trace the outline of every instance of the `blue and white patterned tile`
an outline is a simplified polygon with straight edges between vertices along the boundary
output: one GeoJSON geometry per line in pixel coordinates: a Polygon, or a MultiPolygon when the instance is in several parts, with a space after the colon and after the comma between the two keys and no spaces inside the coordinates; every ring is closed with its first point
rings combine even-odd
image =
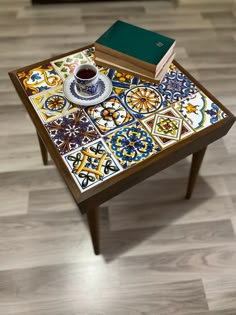
{"type": "Polygon", "coordinates": [[[109,149],[104,142],[103,139],[100,139],[68,154],[63,157],[65,162],[80,190],[83,191],[93,187],[98,184],[117,174],[122,170],[118,162],[112,155],[109,149]]]}
{"type": "Polygon", "coordinates": [[[89,143],[100,137],[99,133],[97,131],[92,123],[84,113],[82,110],[78,110],[78,111],[61,117],[49,123],[45,124],[45,126],[52,140],[59,151],[61,155],[63,155],[89,143]]]}
{"type": "Polygon", "coordinates": [[[167,103],[172,104],[176,102],[186,98],[198,92],[199,90],[195,84],[184,74],[173,65],[172,64],[168,71],[166,74],[160,84],[156,87],[163,96],[167,103]]]}
{"type": "Polygon", "coordinates": [[[181,101],[174,104],[174,107],[181,115],[194,130],[198,131],[214,124],[226,117],[226,114],[209,98],[202,92],[198,92],[198,93],[181,101]]]}
{"type": "Polygon", "coordinates": [[[125,169],[142,161],[158,153],[161,149],[159,145],[157,145],[153,139],[139,122],[135,122],[128,125],[123,128],[113,132],[104,138],[112,153],[118,160],[121,165],[125,169]]]}

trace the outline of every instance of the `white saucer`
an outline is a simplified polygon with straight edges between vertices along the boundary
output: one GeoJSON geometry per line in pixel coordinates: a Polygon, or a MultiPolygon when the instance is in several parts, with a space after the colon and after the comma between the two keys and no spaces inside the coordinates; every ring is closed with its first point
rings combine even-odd
{"type": "Polygon", "coordinates": [[[98,93],[92,96],[84,96],[77,90],[74,77],[73,75],[69,76],[64,82],[63,86],[63,90],[64,94],[67,99],[75,104],[83,106],[88,106],[95,105],[102,102],[107,98],[109,97],[112,91],[112,83],[110,79],[106,76],[102,74],[99,74],[98,93]]]}

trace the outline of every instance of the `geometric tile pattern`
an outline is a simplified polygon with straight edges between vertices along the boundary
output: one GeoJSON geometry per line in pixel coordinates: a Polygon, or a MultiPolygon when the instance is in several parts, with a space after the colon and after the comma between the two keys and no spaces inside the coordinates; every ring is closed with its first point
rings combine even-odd
{"type": "Polygon", "coordinates": [[[18,72],[17,75],[27,94],[30,95],[34,95],[44,90],[46,90],[56,86],[62,84],[62,80],[61,79],[50,64],[47,64],[40,66],[27,71],[22,72],[18,72]]]}
{"type": "MultiPolygon", "coordinates": [[[[172,107],[168,107],[158,112],[158,114],[153,114],[141,120],[141,122],[145,127],[152,135],[155,140],[163,149],[171,145],[175,144],[178,140],[176,139],[170,139],[167,134],[164,133],[158,136],[152,133],[156,116],[160,114],[162,116],[168,117],[170,120],[173,119],[177,120],[181,118],[181,117],[172,107]]],[[[180,130],[179,140],[181,140],[189,136],[195,132],[193,130],[183,119],[182,122],[180,130]]]]}
{"type": "Polygon", "coordinates": [[[117,96],[113,95],[100,104],[86,108],[86,111],[99,130],[102,134],[106,134],[108,132],[118,128],[134,120],[134,119],[131,115],[126,109],[119,98],[117,96]]]}
{"type": "Polygon", "coordinates": [[[198,131],[211,125],[226,117],[226,114],[211,100],[210,100],[204,93],[200,92],[180,102],[174,104],[174,108],[179,112],[192,128],[198,131]]]}
{"type": "Polygon", "coordinates": [[[83,52],[79,52],[72,55],[67,56],[63,58],[61,58],[52,62],[51,63],[56,70],[60,75],[63,80],[65,80],[68,76],[68,75],[72,74],[76,66],[79,65],[87,63],[91,63],[90,61],[83,52]]]}
{"type": "Polygon", "coordinates": [[[159,85],[158,87],[159,91],[163,96],[165,100],[171,104],[183,99],[194,94],[198,92],[198,88],[196,86],[186,75],[181,72],[175,67],[173,70],[168,71],[159,85]]]}
{"type": "Polygon", "coordinates": [[[143,115],[149,114],[158,110],[162,105],[162,95],[155,89],[151,87],[144,86],[140,86],[138,85],[128,90],[125,95],[125,103],[128,109],[135,113],[143,115]]]}
{"type": "Polygon", "coordinates": [[[58,149],[61,155],[65,154],[98,138],[99,136],[98,132],[95,129],[94,125],[90,121],[85,115],[81,109],[79,111],[66,115],[46,124],[45,127],[46,127],[51,138],[58,149]]]}
{"type": "Polygon", "coordinates": [[[30,97],[31,102],[38,113],[43,122],[46,123],[56,119],[61,116],[78,110],[78,105],[76,105],[68,101],[65,97],[63,91],[63,85],[61,85],[54,88],[42,92],[30,97]]]}
{"type": "Polygon", "coordinates": [[[80,190],[83,191],[120,172],[137,164],[199,131],[213,124],[227,116],[219,107],[197,88],[195,84],[173,64],[169,66],[168,70],[160,84],[155,84],[142,80],[127,73],[109,68],[98,66],[99,72],[109,77],[112,82],[113,88],[112,94],[100,104],[84,108],[68,101],[65,97],[62,84],[66,77],[72,73],[78,64],[90,63],[94,64],[95,52],[94,47],[92,47],[54,61],[17,74],[19,79],[33,106],[48,132],[52,141],[62,156],[80,190]]]}
{"type": "Polygon", "coordinates": [[[63,157],[74,178],[81,191],[83,191],[106,179],[119,172],[120,170],[119,164],[117,163],[106,146],[102,140],[99,140],[85,147],[83,147],[63,157]]]}
{"type": "Polygon", "coordinates": [[[153,135],[164,137],[168,139],[170,139],[179,140],[181,132],[183,119],[175,117],[170,117],[167,115],[162,115],[158,113],[155,116],[152,132],[153,135]]]}
{"type": "Polygon", "coordinates": [[[105,138],[107,144],[114,155],[122,166],[125,169],[144,160],[145,159],[160,151],[160,146],[156,145],[154,141],[140,123],[136,122],[118,130],[110,134],[105,138]]]}

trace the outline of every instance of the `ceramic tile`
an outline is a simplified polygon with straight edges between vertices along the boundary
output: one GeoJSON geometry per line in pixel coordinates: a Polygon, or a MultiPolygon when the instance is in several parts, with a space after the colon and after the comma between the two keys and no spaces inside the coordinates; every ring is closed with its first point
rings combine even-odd
{"type": "Polygon", "coordinates": [[[98,69],[100,73],[105,74],[103,75],[107,75],[110,69],[106,67],[101,66],[97,66],[98,69]]]}
{"type": "Polygon", "coordinates": [[[94,126],[82,110],[78,110],[78,111],[59,118],[53,121],[48,123],[45,125],[52,140],[58,149],[61,155],[63,155],[82,146],[83,146],[96,139],[100,137],[94,126]]]}
{"type": "Polygon", "coordinates": [[[117,87],[113,85],[113,92],[117,95],[122,99],[124,98],[125,92],[126,92],[128,88],[126,87],[117,87]]]}
{"type": "Polygon", "coordinates": [[[136,86],[140,81],[141,80],[129,74],[119,71],[113,69],[109,69],[107,76],[111,79],[113,86],[113,90],[119,97],[123,98],[124,94],[126,90],[133,86],[136,86]]]}
{"type": "Polygon", "coordinates": [[[127,124],[133,121],[134,119],[131,114],[127,111],[122,102],[117,96],[113,95],[100,104],[86,108],[86,111],[101,133],[105,134],[111,131],[127,124]]]}
{"type": "Polygon", "coordinates": [[[17,75],[26,92],[29,96],[34,95],[44,90],[46,90],[59,85],[63,83],[61,79],[50,64],[45,64],[27,71],[19,72],[18,71],[17,75]]]}
{"type": "Polygon", "coordinates": [[[31,102],[39,115],[44,124],[45,123],[46,123],[56,119],[63,115],[76,111],[78,109],[78,105],[76,105],[68,101],[65,97],[63,93],[63,86],[61,85],[54,88],[42,92],[30,97],[31,102]]]}
{"type": "Polygon", "coordinates": [[[87,49],[83,51],[83,52],[86,57],[91,63],[95,64],[95,47],[91,47],[87,49]]]}
{"type": "Polygon", "coordinates": [[[132,86],[136,86],[140,81],[141,80],[126,73],[120,72],[111,68],[100,66],[97,65],[99,72],[106,75],[111,79],[113,87],[113,91],[120,97],[122,97],[124,96],[124,92],[132,86]]]}
{"type": "Polygon", "coordinates": [[[162,110],[155,114],[153,114],[141,120],[141,122],[145,127],[152,135],[156,142],[163,148],[165,148],[176,143],[177,141],[181,140],[194,133],[193,129],[181,118],[183,117],[171,107],[169,107],[162,110]],[[159,116],[160,117],[165,120],[168,119],[167,124],[168,125],[163,127],[165,128],[161,128],[161,132],[155,133],[155,127],[159,120],[159,116]],[[173,138],[172,132],[172,128],[173,128],[172,124],[169,124],[169,120],[172,121],[177,121],[176,125],[174,125],[174,132],[173,132],[175,136],[173,138]]]}
{"type": "Polygon", "coordinates": [[[135,76],[130,75],[130,74],[115,70],[111,69],[110,70],[108,75],[113,82],[116,86],[125,86],[129,87],[131,84],[135,84],[139,82],[139,79],[134,77],[135,76]]]}
{"type": "Polygon", "coordinates": [[[172,62],[169,67],[167,72],[176,71],[180,71],[172,62]]]}
{"type": "Polygon", "coordinates": [[[152,130],[152,134],[156,136],[164,137],[168,139],[170,139],[179,140],[180,138],[182,126],[182,122],[183,120],[181,118],[168,116],[169,115],[156,114],[155,117],[153,126],[152,130]]]}
{"type": "Polygon", "coordinates": [[[83,191],[94,186],[99,183],[118,173],[121,169],[118,162],[114,158],[111,153],[102,139],[99,140],[81,148],[65,156],[64,157],[65,162],[77,184],[81,191],[83,191]]]}
{"type": "Polygon", "coordinates": [[[198,89],[196,85],[184,74],[180,71],[172,64],[161,82],[158,86],[158,90],[163,96],[166,101],[171,104],[190,96],[198,92],[198,89]]]}
{"type": "Polygon", "coordinates": [[[130,111],[134,113],[136,117],[141,118],[145,116],[155,112],[165,106],[162,95],[160,94],[158,90],[150,86],[141,85],[137,85],[129,89],[125,92],[124,101],[125,104],[130,111]]]}
{"type": "Polygon", "coordinates": [[[198,131],[211,125],[226,117],[226,114],[210,99],[209,99],[204,93],[200,92],[184,100],[174,104],[174,108],[180,113],[192,128],[198,131]]]}
{"type": "Polygon", "coordinates": [[[83,52],[79,52],[72,55],[67,56],[63,58],[58,59],[52,62],[51,63],[55,69],[59,74],[64,81],[68,76],[68,75],[72,74],[76,66],[82,64],[91,63],[91,62],[86,56],[84,52],[86,51],[81,51],[83,52]]]}
{"type": "Polygon", "coordinates": [[[138,121],[129,125],[112,133],[105,137],[106,142],[114,155],[122,166],[125,169],[146,159],[147,158],[160,151],[160,146],[156,145],[154,140],[152,138],[142,126],[138,121]]]}

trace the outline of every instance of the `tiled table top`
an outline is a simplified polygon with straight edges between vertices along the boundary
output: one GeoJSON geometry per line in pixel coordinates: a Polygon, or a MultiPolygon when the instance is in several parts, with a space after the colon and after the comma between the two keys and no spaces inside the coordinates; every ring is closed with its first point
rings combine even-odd
{"type": "Polygon", "coordinates": [[[17,76],[35,111],[42,122],[56,148],[62,156],[64,162],[81,192],[85,191],[107,179],[120,173],[154,155],[159,154],[167,148],[225,118],[227,115],[210,99],[183,73],[173,64],[169,68],[168,72],[159,85],[151,84],[127,74],[111,69],[99,67],[99,71],[108,76],[113,84],[113,93],[103,102],[94,106],[83,108],[68,101],[64,96],[62,86],[67,76],[72,73],[77,64],[94,63],[94,49],[90,48],[82,51],[39,66],[23,72],[18,72],[17,76]]]}

